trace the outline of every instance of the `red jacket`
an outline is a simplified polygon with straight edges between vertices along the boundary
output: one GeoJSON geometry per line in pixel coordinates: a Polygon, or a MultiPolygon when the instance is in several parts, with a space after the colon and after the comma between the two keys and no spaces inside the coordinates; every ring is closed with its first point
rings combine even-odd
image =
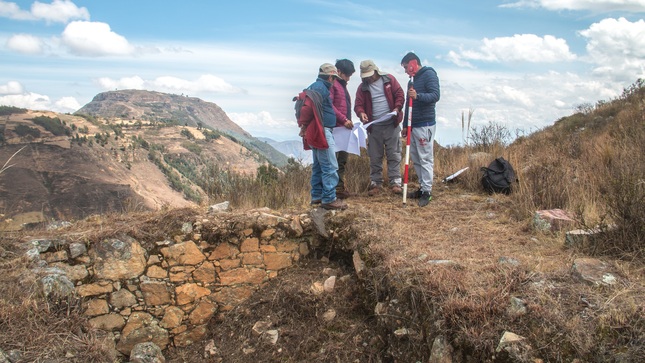
{"type": "Polygon", "coordinates": [[[344,127],[345,123],[345,120],[351,120],[351,103],[349,93],[346,86],[347,85],[346,81],[337,78],[330,89],[330,96],[332,101],[332,105],[335,113],[336,119],[336,127],[344,127]]]}
{"type": "Polygon", "coordinates": [[[303,146],[304,150],[310,150],[311,148],[320,149],[328,149],[329,147],[325,134],[321,117],[312,99],[303,91],[298,95],[298,99],[304,99],[304,103],[300,111],[298,121],[298,125],[301,129],[300,136],[303,136],[303,146]]]}
{"type": "MultiPolygon", "coordinates": [[[[387,100],[390,111],[398,110],[396,125],[400,124],[403,118],[403,114],[401,111],[404,105],[405,99],[405,93],[404,91],[394,76],[388,74],[386,75],[381,75],[384,82],[384,93],[387,100]]],[[[360,116],[361,112],[367,114],[369,120],[373,120],[372,99],[369,89],[369,85],[363,82],[358,87],[355,100],[355,105],[354,110],[357,116],[360,116]]]]}

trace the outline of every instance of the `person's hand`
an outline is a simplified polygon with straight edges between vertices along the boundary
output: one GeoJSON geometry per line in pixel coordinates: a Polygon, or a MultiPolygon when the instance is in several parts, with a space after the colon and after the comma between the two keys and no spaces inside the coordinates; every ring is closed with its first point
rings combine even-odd
{"type": "Polygon", "coordinates": [[[416,90],[412,87],[408,89],[408,96],[414,100],[416,100],[418,95],[417,94],[416,90]]]}
{"type": "Polygon", "coordinates": [[[351,120],[345,120],[345,122],[344,126],[348,129],[353,129],[353,124],[351,120]]]}
{"type": "Polygon", "coordinates": [[[368,122],[369,121],[367,116],[366,113],[361,113],[360,116],[361,121],[364,123],[368,122]]]}
{"type": "Polygon", "coordinates": [[[407,127],[404,127],[401,132],[401,136],[404,138],[407,138],[407,127]]]}

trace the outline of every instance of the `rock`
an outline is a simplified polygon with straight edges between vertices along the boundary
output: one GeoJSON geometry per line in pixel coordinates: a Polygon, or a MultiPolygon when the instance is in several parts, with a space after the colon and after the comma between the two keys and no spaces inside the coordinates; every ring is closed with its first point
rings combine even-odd
{"type": "Polygon", "coordinates": [[[264,263],[267,270],[273,270],[278,271],[286,268],[292,266],[293,262],[291,253],[266,253],[264,256],[264,263]]]}
{"type": "Polygon", "coordinates": [[[162,279],[167,278],[168,276],[168,271],[156,265],[151,265],[147,270],[146,274],[149,278],[162,279]]]}
{"type": "Polygon", "coordinates": [[[168,304],[172,303],[171,295],[165,282],[146,281],[140,284],[140,288],[144,298],[146,305],[150,306],[154,306],[168,304]]]}
{"type": "Polygon", "coordinates": [[[319,282],[315,282],[311,285],[310,290],[314,295],[321,295],[324,291],[324,284],[319,282]]]}
{"type": "Polygon", "coordinates": [[[431,355],[427,363],[452,363],[453,361],[452,357],[454,350],[452,346],[446,340],[445,336],[439,335],[434,339],[431,350],[431,355]]]}
{"type": "Polygon", "coordinates": [[[161,248],[161,252],[169,266],[186,265],[194,266],[200,263],[206,259],[206,257],[192,240],[187,242],[183,242],[169,247],[161,248]]]}
{"type": "Polygon", "coordinates": [[[151,342],[145,342],[136,344],[130,353],[130,363],[165,363],[166,361],[159,346],[151,342]]]}
{"type": "Polygon", "coordinates": [[[255,285],[259,284],[264,281],[266,277],[266,273],[264,269],[252,268],[239,268],[231,270],[219,272],[220,284],[226,286],[239,284],[246,283],[255,285]]]}
{"type": "Polygon", "coordinates": [[[209,256],[208,260],[214,260],[231,259],[236,257],[241,251],[235,246],[229,243],[223,242],[218,245],[209,256]]]}
{"type": "Polygon", "coordinates": [[[537,230],[546,231],[558,231],[575,225],[575,221],[568,213],[561,209],[552,209],[548,210],[539,210],[535,212],[533,220],[533,224],[537,230]]]}
{"type": "Polygon", "coordinates": [[[191,324],[195,325],[199,325],[207,323],[212,317],[217,310],[217,305],[207,300],[201,300],[189,315],[189,320],[191,324]]]}
{"type": "Polygon", "coordinates": [[[85,244],[83,243],[72,243],[69,245],[70,257],[74,259],[87,253],[87,249],[85,244]]]}
{"type": "Polygon", "coordinates": [[[130,291],[126,289],[121,289],[112,293],[110,296],[110,303],[113,307],[117,309],[121,309],[125,307],[129,307],[135,305],[137,301],[136,297],[130,291]]]}
{"type": "Polygon", "coordinates": [[[328,322],[330,322],[334,320],[337,314],[335,310],[333,309],[328,309],[322,316],[323,321],[328,322]]]}
{"type": "Polygon", "coordinates": [[[304,231],[299,216],[294,216],[289,226],[290,230],[290,231],[293,235],[297,237],[301,237],[303,235],[304,231]]]}
{"type": "Polygon", "coordinates": [[[574,260],[572,268],[572,274],[581,280],[595,285],[610,286],[616,284],[617,280],[615,276],[609,272],[606,264],[600,260],[592,258],[579,258],[574,260]]]}
{"type": "Polygon", "coordinates": [[[217,348],[213,339],[211,339],[205,344],[204,351],[204,358],[219,356],[221,355],[221,351],[217,348]]]}
{"type": "Polygon", "coordinates": [[[56,230],[68,227],[72,225],[70,222],[66,221],[52,221],[46,226],[46,230],[50,231],[52,230],[56,230]]]}
{"type": "Polygon", "coordinates": [[[30,244],[35,247],[38,251],[39,253],[43,253],[47,251],[52,245],[52,240],[46,239],[35,239],[30,241],[30,244]]]}
{"type": "Polygon", "coordinates": [[[97,329],[107,331],[121,330],[125,326],[125,322],[124,318],[120,315],[115,313],[99,316],[89,319],[88,323],[93,329],[97,329]]]}
{"type": "Polygon", "coordinates": [[[137,241],[127,235],[124,239],[109,238],[91,247],[89,254],[94,261],[94,269],[96,277],[100,279],[106,279],[116,281],[138,277],[145,271],[146,263],[146,252],[137,241]]]}
{"type": "Polygon", "coordinates": [[[194,283],[189,283],[176,287],[175,291],[176,295],[176,301],[177,305],[184,305],[196,301],[202,297],[210,295],[211,292],[210,289],[202,287],[194,283]]]}
{"type": "Polygon", "coordinates": [[[191,345],[201,340],[206,334],[207,330],[205,325],[201,325],[189,331],[186,331],[175,336],[174,339],[175,346],[179,347],[183,347],[191,345]]]}
{"type": "Polygon", "coordinates": [[[330,293],[334,291],[336,280],[336,276],[329,276],[331,277],[327,278],[323,284],[323,288],[325,292],[330,293]]]}
{"type": "Polygon", "coordinates": [[[8,355],[3,352],[1,348],[0,350],[0,363],[11,363],[11,361],[9,359],[8,355]]]}
{"type": "Polygon", "coordinates": [[[80,285],[76,287],[76,292],[80,297],[96,296],[113,292],[113,286],[111,282],[105,281],[99,281],[99,282],[91,284],[80,285]]]}
{"type": "Polygon", "coordinates": [[[187,222],[182,224],[182,233],[187,234],[189,234],[193,232],[193,227],[192,223],[187,222]]]}
{"type": "Polygon", "coordinates": [[[526,303],[523,300],[516,297],[511,297],[510,300],[510,305],[507,309],[507,312],[510,316],[515,317],[526,315],[527,311],[526,303]]]}
{"type": "Polygon", "coordinates": [[[255,336],[259,336],[263,334],[271,328],[272,324],[270,321],[260,320],[255,323],[252,328],[252,331],[255,336]]]}
{"type": "Polygon", "coordinates": [[[224,202],[212,205],[209,208],[208,213],[220,213],[225,212],[229,210],[229,202],[227,201],[224,202]]]}
{"type": "Polygon", "coordinates": [[[84,303],[85,312],[83,313],[87,316],[94,316],[107,314],[109,313],[109,309],[107,301],[103,299],[93,299],[84,303]]]}
{"type": "Polygon", "coordinates": [[[520,362],[532,362],[533,354],[533,348],[526,342],[526,338],[523,337],[508,331],[505,331],[496,349],[496,353],[505,352],[513,361],[520,362]]]}
{"type": "Polygon", "coordinates": [[[71,265],[64,263],[57,262],[50,264],[51,267],[59,269],[64,272],[65,275],[72,281],[76,281],[83,280],[88,277],[89,273],[87,269],[84,265],[71,265]]]}
{"type": "Polygon", "coordinates": [[[279,334],[278,330],[267,330],[264,335],[261,336],[262,340],[270,344],[275,345],[277,342],[279,338],[279,334]]]}
{"type": "Polygon", "coordinates": [[[352,259],[353,261],[354,269],[356,272],[357,276],[362,277],[364,273],[365,268],[365,264],[362,260],[358,251],[354,251],[352,259]]]}
{"type": "Polygon", "coordinates": [[[184,315],[185,314],[183,310],[175,306],[170,306],[166,308],[163,318],[160,323],[160,326],[167,329],[173,329],[181,325],[184,315]]]}
{"type": "Polygon", "coordinates": [[[74,296],[76,290],[73,284],[68,277],[63,274],[51,274],[41,278],[40,281],[41,288],[45,296],[51,298],[65,298],[74,296]]]}
{"type": "Polygon", "coordinates": [[[162,349],[165,349],[169,341],[169,335],[167,331],[159,326],[158,322],[150,314],[142,312],[134,312],[130,317],[127,323],[121,332],[121,336],[116,346],[117,350],[124,354],[129,354],[136,344],[147,342],[153,342],[162,349]]]}
{"type": "Polygon", "coordinates": [[[200,282],[208,284],[209,283],[214,283],[216,280],[216,272],[213,263],[209,262],[205,262],[192,273],[193,278],[196,282],[200,282]]]}

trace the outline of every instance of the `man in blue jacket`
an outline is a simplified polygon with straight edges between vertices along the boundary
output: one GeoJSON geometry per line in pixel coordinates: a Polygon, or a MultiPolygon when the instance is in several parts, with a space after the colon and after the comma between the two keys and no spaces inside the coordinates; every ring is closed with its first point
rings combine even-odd
{"type": "Polygon", "coordinates": [[[410,52],[402,58],[401,63],[407,73],[411,78],[408,84],[408,89],[402,133],[402,137],[407,137],[407,127],[411,115],[411,124],[410,154],[420,185],[419,190],[407,194],[408,198],[418,199],[418,206],[423,207],[429,204],[432,196],[434,157],[433,152],[433,146],[436,129],[436,115],[435,106],[440,98],[440,89],[438,76],[433,68],[426,66],[422,66],[419,58],[414,52],[410,52]],[[412,98],[413,102],[412,115],[408,114],[408,104],[412,98]]]}

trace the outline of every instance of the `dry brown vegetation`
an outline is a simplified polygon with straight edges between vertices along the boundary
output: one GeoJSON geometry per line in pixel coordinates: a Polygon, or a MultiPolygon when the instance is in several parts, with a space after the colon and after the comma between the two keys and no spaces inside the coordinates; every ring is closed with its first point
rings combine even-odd
{"type": "MultiPolygon", "coordinates": [[[[645,360],[645,244],[645,102],[645,88],[640,80],[615,101],[598,103],[529,136],[520,137],[509,145],[493,130],[480,129],[468,147],[436,148],[433,200],[428,207],[402,206],[400,197],[388,194],[367,198],[368,168],[366,157],[351,156],[347,169],[347,187],[358,195],[348,200],[350,209],[329,218],[327,227],[334,232],[315,257],[330,257],[350,274],[347,253],[357,249],[369,267],[366,275],[342,288],[337,295],[316,301],[307,292],[322,267],[313,261],[277,278],[239,308],[212,321],[209,333],[223,351],[224,362],[261,361],[272,362],[335,361],[402,362],[427,361],[434,338],[442,336],[455,347],[454,361],[470,362],[505,361],[509,358],[494,351],[504,330],[527,337],[535,357],[547,362],[641,362],[645,360]],[[535,210],[561,208],[574,214],[580,228],[597,228],[604,232],[589,244],[565,249],[563,232],[538,231],[532,226],[535,210]],[[502,155],[514,165],[519,181],[511,195],[487,195],[481,190],[479,167],[502,155]],[[612,287],[592,286],[573,277],[570,269],[575,258],[593,256],[605,261],[620,281],[612,287]],[[268,314],[285,334],[277,346],[253,345],[249,326],[268,314]],[[521,316],[507,310],[512,296],[525,300],[528,312],[521,316]],[[319,315],[332,305],[341,313],[334,324],[321,324],[319,315]],[[441,179],[468,165],[470,169],[453,183],[440,183],[441,179]],[[380,301],[390,307],[386,315],[376,318],[373,306],[380,301]],[[392,331],[404,327],[414,332],[398,339],[392,331]],[[478,152],[488,153],[488,159],[472,159],[478,152]]],[[[43,357],[63,357],[71,351],[69,361],[104,361],[103,338],[85,329],[78,307],[45,302],[19,277],[25,262],[19,258],[25,235],[15,235],[2,237],[0,317],[0,338],[36,361],[43,357]]],[[[237,210],[264,205],[277,210],[300,212],[309,209],[309,169],[292,162],[283,170],[266,169],[251,178],[215,170],[219,177],[208,191],[212,201],[229,200],[237,210]]],[[[101,229],[121,228],[144,239],[146,231],[154,231],[154,225],[172,225],[172,212],[106,217],[101,229]]],[[[170,349],[167,360],[174,362],[205,362],[203,342],[187,349],[170,349]]],[[[410,189],[415,188],[415,177],[412,171],[410,189]]]]}

